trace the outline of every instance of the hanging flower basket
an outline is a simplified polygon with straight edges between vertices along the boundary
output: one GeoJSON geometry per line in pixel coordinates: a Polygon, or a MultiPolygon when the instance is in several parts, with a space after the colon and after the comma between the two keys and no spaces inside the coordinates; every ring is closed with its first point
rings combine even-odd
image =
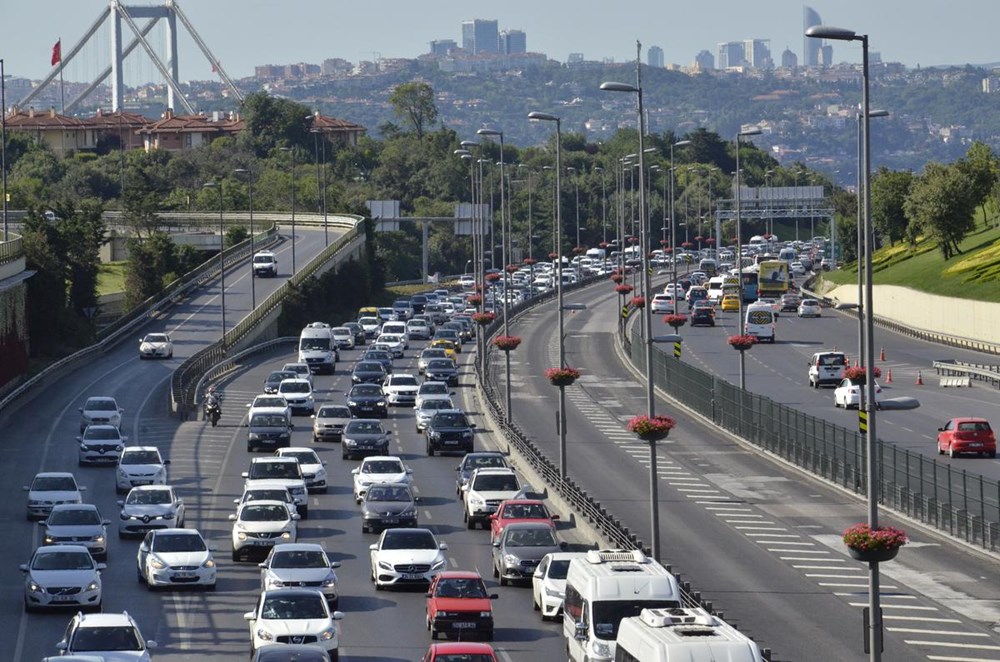
{"type": "Polygon", "coordinates": [[[616,284],[620,284],[623,282],[624,278],[623,274],[617,273],[613,273],[610,277],[611,280],[616,284]]]}
{"type": "Polygon", "coordinates": [[[658,441],[666,438],[671,430],[676,426],[676,421],[672,417],[661,415],[655,415],[652,417],[645,415],[639,415],[632,417],[627,425],[627,430],[635,434],[641,439],[647,441],[658,441]]]}
{"type": "Polygon", "coordinates": [[[715,244],[716,241],[714,237],[709,237],[705,239],[705,243],[711,245],[715,244]]]}
{"type": "Polygon", "coordinates": [[[675,329],[675,331],[686,324],[687,320],[687,316],[680,314],[668,314],[663,317],[664,322],[675,329]]]}
{"type": "Polygon", "coordinates": [[[491,312],[481,312],[475,313],[471,316],[472,321],[481,326],[486,326],[492,323],[496,319],[496,315],[491,312]]]}
{"type": "Polygon", "coordinates": [[[686,241],[681,244],[682,248],[688,249],[692,248],[693,244],[688,241],[686,241]]]}
{"type": "Polygon", "coordinates": [[[670,254],[674,251],[673,247],[667,246],[664,250],[665,253],[670,254]]]}
{"type": "Polygon", "coordinates": [[[639,238],[634,236],[629,236],[628,235],[627,240],[630,244],[637,244],[639,240],[639,238]]]}
{"type": "Polygon", "coordinates": [[[506,266],[506,270],[508,274],[512,274],[517,272],[519,269],[519,265],[518,265],[511,264],[506,266]]]}
{"type": "Polygon", "coordinates": [[[552,385],[562,387],[572,385],[580,376],[580,372],[572,368],[566,367],[564,368],[550,368],[545,371],[545,377],[549,380],[552,385]]]}
{"type": "Polygon", "coordinates": [[[501,274],[494,272],[492,272],[485,275],[486,280],[492,283],[501,280],[501,274]]]}
{"type": "Polygon", "coordinates": [[[620,284],[615,287],[615,291],[620,295],[625,295],[629,294],[634,290],[633,286],[626,284],[620,284]]]}
{"type": "Polygon", "coordinates": [[[537,259],[530,257],[529,258],[525,258],[522,263],[527,266],[531,266],[537,263],[537,259]]]}
{"type": "Polygon", "coordinates": [[[608,242],[604,241],[603,241],[599,243],[599,247],[603,249],[607,249],[610,245],[608,242]]]}
{"type": "MultiPolygon", "coordinates": [[[[843,377],[852,381],[852,383],[865,381],[866,377],[866,368],[862,366],[847,367],[844,371],[843,377]]],[[[882,373],[880,367],[876,366],[873,371],[875,378],[880,378],[882,373]]]]}
{"type": "Polygon", "coordinates": [[[493,345],[502,351],[507,352],[515,350],[521,343],[522,339],[517,336],[498,336],[493,339],[493,345]]]}
{"type": "Polygon", "coordinates": [[[694,238],[695,242],[702,242],[704,239],[704,237],[700,235],[699,235],[695,237],[694,238]]]}
{"type": "Polygon", "coordinates": [[[554,252],[550,252],[548,255],[549,259],[554,261],[558,259],[559,255],[558,253],[554,252]]]}
{"type": "Polygon", "coordinates": [[[753,345],[757,343],[757,338],[752,335],[734,335],[729,337],[728,342],[734,349],[741,352],[750,349],[753,345]]]}
{"type": "Polygon", "coordinates": [[[660,245],[665,247],[669,245],[669,240],[665,239],[663,239],[659,241],[660,245]]]}
{"type": "Polygon", "coordinates": [[[900,548],[907,543],[907,536],[903,530],[892,527],[879,527],[873,530],[867,523],[858,523],[843,532],[843,541],[852,557],[858,560],[866,562],[878,562],[889,561],[897,555],[900,548]]]}
{"type": "Polygon", "coordinates": [[[477,294],[474,294],[467,297],[466,302],[470,305],[477,307],[481,305],[483,300],[481,295],[477,294]]]}
{"type": "Polygon", "coordinates": [[[641,296],[634,296],[630,301],[631,308],[642,309],[646,306],[646,301],[645,297],[641,296]]]}

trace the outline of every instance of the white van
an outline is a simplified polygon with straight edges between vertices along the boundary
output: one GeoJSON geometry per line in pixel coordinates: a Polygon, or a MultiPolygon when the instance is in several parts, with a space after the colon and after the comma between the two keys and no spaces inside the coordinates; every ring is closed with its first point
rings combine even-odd
{"type": "Polygon", "coordinates": [[[390,321],[383,323],[380,334],[393,334],[402,336],[404,341],[404,349],[408,349],[410,337],[405,322],[401,321],[390,321]]]}
{"type": "Polygon", "coordinates": [[[744,327],[746,334],[755,336],[759,342],[766,342],[773,343],[775,340],[775,314],[771,304],[764,303],[756,304],[750,304],[746,310],[744,327]]]}
{"type": "Polygon", "coordinates": [[[835,351],[821,351],[813,354],[808,363],[808,378],[810,386],[814,388],[827,384],[838,385],[842,380],[844,371],[847,366],[847,358],[843,352],[835,351]]]}
{"type": "Polygon", "coordinates": [[[590,550],[584,558],[571,561],[567,574],[564,604],[563,632],[567,642],[567,651],[570,661],[610,662],[615,656],[615,644],[621,620],[631,616],[638,616],[643,609],[672,609],[681,607],[681,594],[676,578],[661,565],[638,550],[590,550]]]}
{"type": "Polygon", "coordinates": [[[614,662],[716,662],[722,660],[729,662],[763,662],[763,657],[758,645],[748,637],[720,619],[701,609],[682,609],[643,609],[640,615],[623,619],[620,625],[616,642],[614,662]]]}
{"type": "Polygon", "coordinates": [[[710,278],[707,282],[706,288],[708,293],[707,297],[709,301],[716,304],[720,302],[722,297],[723,292],[724,276],[715,276],[710,278]]]}
{"type": "Polygon", "coordinates": [[[311,373],[324,373],[333,374],[337,355],[332,342],[331,329],[330,325],[320,322],[314,322],[302,329],[299,342],[298,361],[308,365],[311,373]]]}
{"type": "Polygon", "coordinates": [[[780,250],[778,255],[778,259],[790,264],[792,262],[798,260],[798,252],[793,248],[787,247],[780,250]]]}

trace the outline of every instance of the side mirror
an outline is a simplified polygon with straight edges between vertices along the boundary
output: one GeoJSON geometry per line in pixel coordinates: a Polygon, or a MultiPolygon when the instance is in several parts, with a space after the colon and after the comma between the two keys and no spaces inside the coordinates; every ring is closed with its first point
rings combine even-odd
{"type": "Polygon", "coordinates": [[[300,515],[296,513],[294,513],[290,515],[290,519],[294,521],[296,521],[300,519],[300,515]]]}
{"type": "Polygon", "coordinates": [[[422,502],[422,498],[418,496],[415,496],[413,497],[414,503],[420,503],[422,502]]]}
{"type": "Polygon", "coordinates": [[[940,428],[938,428],[937,431],[942,432],[944,431],[944,428],[942,427],[940,428]]]}
{"type": "Polygon", "coordinates": [[[254,612],[247,612],[243,614],[243,619],[247,621],[251,621],[255,620],[255,616],[254,612]]]}
{"type": "Polygon", "coordinates": [[[316,418],[315,414],[311,414],[313,415],[310,415],[310,419],[314,419],[316,418]]]}
{"type": "Polygon", "coordinates": [[[342,620],[344,617],[344,613],[340,611],[334,611],[331,615],[331,619],[334,620],[342,620]]]}
{"type": "Polygon", "coordinates": [[[588,638],[587,633],[588,630],[586,622],[580,621],[575,623],[574,632],[574,638],[580,641],[584,641],[588,638]]]}
{"type": "Polygon", "coordinates": [[[164,465],[168,465],[171,463],[170,459],[166,459],[162,461],[164,465]]]}
{"type": "Polygon", "coordinates": [[[564,550],[567,548],[568,544],[566,541],[560,541],[559,544],[560,549],[564,550]]]}
{"type": "Polygon", "coordinates": [[[533,577],[539,579],[543,579],[545,574],[540,571],[541,570],[536,570],[533,574],[533,577]]]}
{"type": "Polygon", "coordinates": [[[491,543],[493,547],[499,548],[501,545],[501,540],[497,539],[498,540],[495,540],[491,543]]]}
{"type": "Polygon", "coordinates": [[[87,491],[87,486],[78,486],[78,490],[81,492],[87,491]]]}
{"type": "Polygon", "coordinates": [[[20,564],[19,567],[18,565],[19,569],[22,573],[27,573],[29,570],[29,566],[26,564],[20,564]]]}
{"type": "Polygon", "coordinates": [[[233,499],[233,503],[238,505],[240,503],[240,499],[236,498],[237,499],[233,499]]]}
{"type": "Polygon", "coordinates": [[[123,500],[120,500],[116,501],[116,503],[119,507],[123,507],[124,506],[124,502],[123,500]]]}
{"type": "Polygon", "coordinates": [[[242,472],[240,477],[247,478],[249,477],[249,473],[247,472],[242,472]]]}
{"type": "Polygon", "coordinates": [[[112,522],[108,519],[103,519],[102,521],[102,525],[105,526],[109,526],[111,523],[112,522]]]}
{"type": "Polygon", "coordinates": [[[263,569],[267,567],[267,564],[264,562],[260,562],[262,563],[258,563],[258,567],[263,569]]]}
{"type": "Polygon", "coordinates": [[[470,426],[472,428],[476,428],[477,426],[477,424],[475,423],[471,423],[470,426]]]}
{"type": "Polygon", "coordinates": [[[448,544],[443,542],[439,544],[439,549],[443,551],[448,549],[448,544]]]}
{"type": "Polygon", "coordinates": [[[82,407],[77,409],[80,413],[84,413],[82,412],[84,411],[82,407]]]}
{"type": "Polygon", "coordinates": [[[500,597],[499,594],[490,594],[489,597],[489,599],[494,600],[498,599],[500,597]]]}
{"type": "Polygon", "coordinates": [[[78,442],[82,442],[83,440],[82,436],[77,436],[75,437],[78,442]]]}
{"type": "Polygon", "coordinates": [[[342,563],[338,561],[335,561],[330,563],[330,567],[333,568],[340,568],[342,565],[342,563]]]}
{"type": "Polygon", "coordinates": [[[433,597],[432,593],[431,592],[427,592],[426,594],[425,592],[425,597],[429,598],[433,597]]]}
{"type": "Polygon", "coordinates": [[[554,520],[558,520],[560,519],[560,515],[556,514],[552,514],[554,515],[550,515],[550,519],[554,520]]]}
{"type": "Polygon", "coordinates": [[[247,408],[250,408],[252,403],[248,403],[244,406],[247,408]]]}
{"type": "Polygon", "coordinates": [[[369,547],[370,551],[377,551],[378,549],[378,544],[371,544],[369,547]]]}
{"type": "Polygon", "coordinates": [[[360,470],[360,467],[357,467],[353,469],[352,468],[351,473],[355,475],[359,474],[360,470]]]}
{"type": "Polygon", "coordinates": [[[98,571],[102,571],[107,569],[107,564],[105,563],[99,563],[95,566],[98,571]]]}
{"type": "Polygon", "coordinates": [[[228,520],[231,521],[236,521],[237,519],[237,515],[235,514],[231,514],[228,516],[228,520]]]}

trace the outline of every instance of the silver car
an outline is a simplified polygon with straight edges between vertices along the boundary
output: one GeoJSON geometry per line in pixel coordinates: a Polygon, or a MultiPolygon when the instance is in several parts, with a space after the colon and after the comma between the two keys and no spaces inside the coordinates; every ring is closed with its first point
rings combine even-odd
{"type": "Polygon", "coordinates": [[[78,453],[78,466],[107,464],[108,465],[117,464],[128,437],[122,435],[116,426],[108,424],[94,424],[88,426],[81,436],[76,437],[79,444],[78,453]]]}
{"type": "Polygon", "coordinates": [[[132,488],[125,499],[117,502],[121,509],[118,530],[119,538],[145,535],[149,530],[172,528],[184,528],[185,506],[183,500],[177,497],[172,487],[165,485],[150,485],[132,488]]]}
{"type": "Polygon", "coordinates": [[[415,425],[417,433],[422,433],[426,428],[434,414],[441,410],[449,410],[456,409],[450,397],[446,399],[428,400],[423,401],[420,408],[415,410],[415,425]]]}
{"type": "Polygon", "coordinates": [[[44,472],[36,474],[30,485],[22,487],[28,493],[26,515],[28,520],[44,519],[48,517],[53,507],[60,504],[77,504],[82,503],[82,491],[86,490],[86,486],[79,486],[73,474],[65,472],[44,472]]]}
{"type": "Polygon", "coordinates": [[[282,543],[274,546],[265,561],[259,564],[261,571],[261,592],[275,588],[296,587],[309,587],[319,589],[326,599],[330,609],[336,609],[339,602],[337,587],[337,576],[334,569],[341,566],[341,562],[331,562],[321,545],[313,543],[282,543]]]}
{"type": "Polygon", "coordinates": [[[344,405],[322,405],[313,417],[313,441],[341,441],[344,428],[351,419],[350,409],[344,405]]]}
{"type": "Polygon", "coordinates": [[[30,562],[19,566],[20,571],[25,574],[24,597],[24,608],[28,613],[43,608],[62,608],[71,607],[100,611],[102,600],[102,586],[100,571],[106,568],[105,564],[96,562],[86,548],[80,545],[53,545],[40,547],[36,550],[30,562]]]}
{"type": "Polygon", "coordinates": [[[41,523],[45,528],[43,541],[45,545],[73,544],[86,547],[95,558],[101,561],[106,561],[108,552],[106,527],[110,524],[109,520],[103,519],[96,506],[92,504],[62,504],[54,507],[46,520],[41,523]]]}

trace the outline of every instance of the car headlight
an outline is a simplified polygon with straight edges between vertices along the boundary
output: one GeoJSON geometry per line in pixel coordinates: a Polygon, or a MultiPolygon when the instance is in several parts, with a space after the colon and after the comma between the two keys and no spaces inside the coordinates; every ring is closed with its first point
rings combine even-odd
{"type": "Polygon", "coordinates": [[[92,539],[93,542],[100,544],[105,542],[105,536],[100,534],[95,536],[92,539]]]}
{"type": "Polygon", "coordinates": [[[387,405],[386,399],[385,401],[384,399],[376,402],[376,406],[382,407],[387,405]]]}
{"type": "Polygon", "coordinates": [[[127,479],[128,475],[126,471],[120,467],[118,467],[117,471],[117,475],[121,478],[127,479]]]}
{"type": "Polygon", "coordinates": [[[91,582],[85,587],[84,591],[93,591],[98,590],[99,586],[96,580],[91,582]]]}
{"type": "Polygon", "coordinates": [[[469,496],[470,503],[475,506],[485,506],[485,499],[477,495],[473,494],[469,496]]]}
{"type": "Polygon", "coordinates": [[[440,440],[441,436],[440,432],[435,431],[431,431],[429,435],[429,438],[433,440],[440,440]]]}
{"type": "Polygon", "coordinates": [[[283,531],[281,534],[281,539],[286,540],[290,540],[291,538],[291,533],[288,531],[283,531]]]}
{"type": "Polygon", "coordinates": [[[350,407],[356,407],[358,404],[356,400],[351,399],[347,401],[347,405],[350,407]]]}
{"type": "Polygon", "coordinates": [[[443,557],[432,563],[431,570],[438,570],[446,566],[447,561],[443,557]]]}
{"type": "Polygon", "coordinates": [[[49,545],[53,544],[54,540],[54,536],[48,533],[46,533],[45,537],[44,541],[45,540],[44,544],[49,545]]]}
{"type": "Polygon", "coordinates": [[[509,565],[518,565],[520,562],[520,558],[513,554],[505,553],[503,556],[504,562],[509,565]]]}
{"type": "Polygon", "coordinates": [[[392,565],[386,562],[382,561],[378,561],[377,565],[380,569],[389,571],[393,570],[393,569],[392,565]]]}
{"type": "Polygon", "coordinates": [[[415,507],[413,508],[409,508],[400,512],[398,516],[405,518],[416,517],[416,511],[415,507]]]}
{"type": "Polygon", "coordinates": [[[611,654],[610,645],[606,642],[598,639],[594,639],[592,645],[593,650],[595,655],[603,657],[609,657],[611,654]]]}
{"type": "Polygon", "coordinates": [[[161,570],[166,568],[168,566],[164,562],[157,557],[151,555],[149,558],[149,565],[153,568],[157,570],[161,570]]]}
{"type": "Polygon", "coordinates": [[[330,575],[322,582],[321,587],[328,588],[336,586],[337,579],[336,575],[330,575]]]}
{"type": "Polygon", "coordinates": [[[352,447],[357,445],[357,441],[354,439],[345,437],[343,441],[347,446],[352,447]]]}
{"type": "Polygon", "coordinates": [[[463,432],[463,437],[464,439],[468,439],[472,438],[473,434],[471,431],[468,430],[463,432]]]}
{"type": "Polygon", "coordinates": [[[28,588],[29,592],[34,593],[44,593],[44,589],[38,584],[34,580],[30,580],[28,584],[28,588]]]}
{"type": "Polygon", "coordinates": [[[256,441],[260,439],[260,435],[257,433],[250,432],[252,433],[249,433],[249,440],[254,441],[256,441]]]}
{"type": "Polygon", "coordinates": [[[479,615],[481,619],[482,618],[491,618],[492,616],[492,612],[490,611],[481,611],[479,615]]]}
{"type": "Polygon", "coordinates": [[[120,514],[120,519],[124,521],[131,519],[130,515],[124,511],[123,510],[120,514]]]}
{"type": "Polygon", "coordinates": [[[319,639],[322,641],[328,641],[336,637],[336,630],[332,627],[323,630],[319,635],[319,639]]]}
{"type": "Polygon", "coordinates": [[[544,591],[546,596],[560,598],[564,597],[563,592],[560,591],[554,588],[549,587],[545,587],[544,591]]]}
{"type": "Polygon", "coordinates": [[[269,631],[262,627],[258,627],[256,633],[257,637],[263,641],[273,641],[273,635],[269,631]]]}
{"type": "Polygon", "coordinates": [[[90,448],[85,442],[81,442],[80,446],[80,450],[86,452],[90,450],[90,448]]]}
{"type": "Polygon", "coordinates": [[[237,532],[237,539],[240,541],[244,541],[247,539],[247,535],[244,531],[241,531],[237,532]]]}

